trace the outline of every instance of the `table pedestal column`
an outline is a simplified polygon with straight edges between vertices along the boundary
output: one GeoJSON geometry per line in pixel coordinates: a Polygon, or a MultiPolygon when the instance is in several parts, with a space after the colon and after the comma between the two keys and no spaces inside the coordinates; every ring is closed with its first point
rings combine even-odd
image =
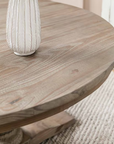
{"type": "Polygon", "coordinates": [[[21,129],[17,129],[0,135],[0,144],[39,144],[45,140],[55,135],[56,135],[75,123],[75,119],[67,113],[66,112],[62,112],[53,116],[37,122],[23,127],[21,129]]]}
{"type": "Polygon", "coordinates": [[[23,133],[22,129],[17,129],[4,133],[0,134],[0,144],[20,144],[22,141],[23,137],[23,133]]]}

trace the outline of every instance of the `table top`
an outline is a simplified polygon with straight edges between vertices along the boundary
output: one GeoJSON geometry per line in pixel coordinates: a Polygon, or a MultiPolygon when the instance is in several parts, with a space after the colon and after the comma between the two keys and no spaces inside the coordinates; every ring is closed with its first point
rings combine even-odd
{"type": "Polygon", "coordinates": [[[0,128],[14,128],[18,126],[27,124],[37,120],[40,120],[55,114],[69,107],[78,102],[96,90],[106,79],[110,73],[113,68],[114,64],[114,30],[112,26],[107,22],[98,16],[88,11],[84,10],[74,7],[62,4],[51,2],[47,0],[40,0],[39,2],[41,14],[42,30],[42,41],[40,47],[36,53],[28,57],[21,57],[14,55],[12,51],[10,51],[6,42],[6,35],[5,30],[6,24],[7,0],[2,0],[0,3],[0,128]],[[14,124],[9,126],[12,122],[14,124]]]}

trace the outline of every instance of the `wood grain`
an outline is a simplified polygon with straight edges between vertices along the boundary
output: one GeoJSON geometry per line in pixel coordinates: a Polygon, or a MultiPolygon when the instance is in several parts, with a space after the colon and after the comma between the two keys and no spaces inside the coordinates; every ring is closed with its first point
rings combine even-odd
{"type": "Polygon", "coordinates": [[[43,120],[42,121],[31,124],[24,127],[22,129],[24,133],[24,137],[26,138],[25,140],[24,138],[22,143],[28,141],[29,141],[29,144],[39,144],[45,140],[51,137],[56,135],[67,128],[75,123],[75,119],[67,113],[66,112],[62,112],[58,114],[43,120]]]}
{"type": "Polygon", "coordinates": [[[34,55],[27,57],[20,57],[16,56],[10,51],[6,42],[6,32],[5,34],[6,24],[7,0],[2,0],[0,3],[0,133],[40,120],[53,115],[60,112],[78,102],[96,90],[106,79],[110,73],[114,66],[114,30],[112,26],[107,22],[101,18],[87,11],[77,8],[44,0],[39,0],[40,9],[41,13],[42,33],[42,42],[38,51],[34,55]]]}

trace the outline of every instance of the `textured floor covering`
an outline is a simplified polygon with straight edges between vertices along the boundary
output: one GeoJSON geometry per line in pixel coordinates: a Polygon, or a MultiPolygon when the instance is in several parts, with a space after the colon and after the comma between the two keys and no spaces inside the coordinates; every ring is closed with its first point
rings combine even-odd
{"type": "Polygon", "coordinates": [[[67,110],[70,114],[74,116],[76,120],[76,124],[72,127],[68,128],[67,130],[56,136],[48,140],[41,144],[114,144],[114,72],[112,72],[109,77],[103,85],[96,91],[88,97],[74,106],[67,110]]]}

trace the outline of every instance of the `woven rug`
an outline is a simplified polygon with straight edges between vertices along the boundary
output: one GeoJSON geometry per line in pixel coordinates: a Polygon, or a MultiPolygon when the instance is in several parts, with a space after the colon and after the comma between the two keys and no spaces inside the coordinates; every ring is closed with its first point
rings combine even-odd
{"type": "Polygon", "coordinates": [[[86,98],[82,101],[70,108],[66,111],[75,117],[76,121],[75,125],[74,125],[61,133],[58,135],[42,143],[43,144],[114,144],[114,72],[112,72],[109,77],[103,85],[96,91],[88,97],[86,98]]]}

